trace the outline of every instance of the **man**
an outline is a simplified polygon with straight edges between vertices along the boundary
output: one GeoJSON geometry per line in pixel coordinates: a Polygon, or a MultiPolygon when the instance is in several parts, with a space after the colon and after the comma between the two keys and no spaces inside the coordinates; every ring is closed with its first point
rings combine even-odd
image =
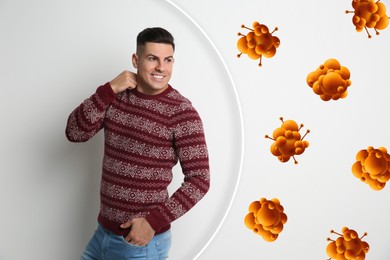
{"type": "Polygon", "coordinates": [[[168,83],[171,77],[174,61],[175,44],[172,35],[162,27],[146,28],[137,35],[137,50],[132,56],[132,63],[137,72],[124,71],[111,81],[97,88],[96,92],[76,108],[69,116],[66,129],[66,137],[73,142],[84,142],[93,137],[99,130],[104,129],[104,153],[100,194],[100,210],[98,218],[98,228],[83,253],[81,259],[167,259],[171,241],[170,227],[172,222],[187,212],[207,193],[210,183],[208,153],[201,119],[189,100],[183,96],[168,83]],[[184,176],[184,182],[170,197],[167,188],[172,179],[172,169],[179,160],[184,176]]]}

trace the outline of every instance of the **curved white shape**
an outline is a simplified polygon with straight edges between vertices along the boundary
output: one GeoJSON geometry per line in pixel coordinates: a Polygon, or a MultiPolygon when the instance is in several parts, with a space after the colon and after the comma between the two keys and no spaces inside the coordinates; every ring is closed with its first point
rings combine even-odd
{"type": "Polygon", "coordinates": [[[192,22],[196,27],[200,31],[210,44],[222,63],[231,83],[234,93],[237,104],[239,115],[240,122],[241,140],[241,155],[239,161],[239,170],[234,190],[226,212],[224,214],[223,218],[217,227],[215,231],[211,237],[199,252],[194,258],[194,260],[198,258],[206,249],[215,237],[224,223],[229,213],[236,195],[240,180],[242,171],[243,160],[244,156],[244,129],[242,113],[241,106],[236,87],[232,76],[221,54],[212,40],[199,24],[186,12],[176,4],[169,0],[165,0],[173,6],[192,22]]]}

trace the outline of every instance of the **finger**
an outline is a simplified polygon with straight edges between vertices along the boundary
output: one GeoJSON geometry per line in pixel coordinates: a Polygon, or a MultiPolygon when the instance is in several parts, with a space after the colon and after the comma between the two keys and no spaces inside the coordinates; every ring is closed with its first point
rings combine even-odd
{"type": "Polygon", "coordinates": [[[142,246],[146,244],[142,243],[142,241],[140,241],[134,238],[130,238],[128,237],[130,236],[126,237],[126,241],[131,244],[133,245],[142,246]],[[128,238],[130,239],[127,239],[128,238]]]}
{"type": "Polygon", "coordinates": [[[127,221],[129,222],[126,222],[120,225],[121,228],[126,229],[131,227],[132,226],[132,222],[131,221],[127,221]]]}
{"type": "Polygon", "coordinates": [[[128,88],[132,89],[136,88],[137,84],[136,82],[131,82],[128,84],[128,88]]]}
{"type": "Polygon", "coordinates": [[[128,87],[132,89],[136,87],[137,83],[137,79],[135,78],[130,78],[128,81],[129,85],[130,86],[128,87]]]}

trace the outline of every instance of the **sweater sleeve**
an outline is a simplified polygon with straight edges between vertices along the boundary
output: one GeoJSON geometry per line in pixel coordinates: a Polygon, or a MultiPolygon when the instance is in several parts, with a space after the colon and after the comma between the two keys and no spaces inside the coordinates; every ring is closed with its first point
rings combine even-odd
{"type": "Polygon", "coordinates": [[[106,110],[111,103],[115,100],[116,96],[111,87],[109,83],[107,83],[97,88],[96,92],[91,96],[83,101],[79,106],[75,108],[68,118],[65,133],[68,140],[72,142],[84,142],[88,140],[94,136],[103,126],[103,121],[105,114],[106,110]]]}
{"type": "Polygon", "coordinates": [[[174,146],[184,175],[184,179],[181,185],[172,195],[166,203],[152,210],[146,218],[152,227],[156,232],[169,224],[187,212],[202,199],[209,189],[210,185],[209,160],[207,147],[202,122],[196,110],[192,108],[181,111],[176,117],[173,127],[175,135],[175,141],[174,146]]]}

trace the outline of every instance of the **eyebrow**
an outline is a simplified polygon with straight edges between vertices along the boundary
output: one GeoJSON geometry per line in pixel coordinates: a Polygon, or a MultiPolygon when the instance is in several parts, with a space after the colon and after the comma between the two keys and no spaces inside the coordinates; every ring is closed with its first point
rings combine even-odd
{"type": "MultiPolygon", "coordinates": [[[[145,56],[147,57],[151,57],[151,56],[156,58],[160,58],[158,56],[151,53],[145,56]]],[[[164,60],[167,59],[172,58],[173,60],[173,55],[171,55],[166,57],[165,56],[164,60]]]]}

